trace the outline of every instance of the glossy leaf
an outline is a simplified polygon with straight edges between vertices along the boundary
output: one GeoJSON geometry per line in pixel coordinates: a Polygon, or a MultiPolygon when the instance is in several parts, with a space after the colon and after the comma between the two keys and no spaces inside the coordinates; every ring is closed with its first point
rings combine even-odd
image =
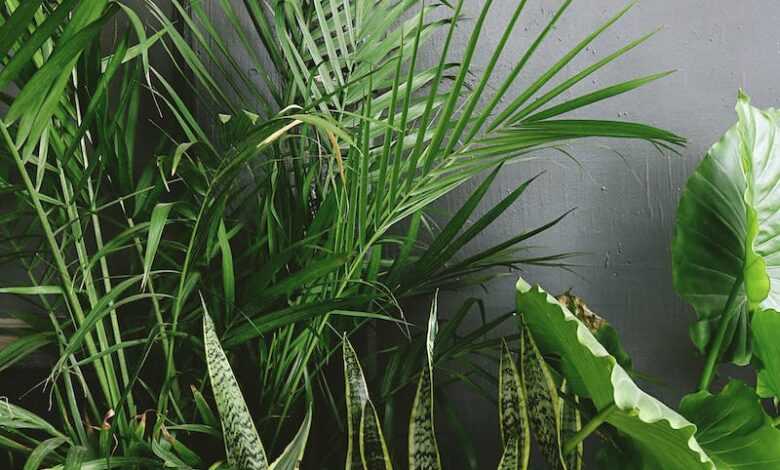
{"type": "Polygon", "coordinates": [[[718,470],[771,470],[780,467],[780,430],[775,428],[771,418],[766,414],[755,392],[743,382],[732,381],[716,395],[703,391],[684,397],[680,407],[681,413],[698,426],[697,440],[711,457],[718,470]]]}
{"type": "Polygon", "coordinates": [[[517,284],[517,298],[518,310],[542,353],[559,356],[561,369],[572,392],[581,397],[590,399],[597,410],[606,410],[614,405],[614,410],[606,416],[606,421],[630,438],[633,445],[640,449],[645,459],[650,462],[648,468],[663,469],[678,468],[711,470],[715,468],[709,457],[701,448],[695,437],[696,427],[682,416],[638,388],[625,371],[595,338],[585,325],[554,298],[538,287],[532,287],[521,278],[517,284]]]}
{"type": "Polygon", "coordinates": [[[674,286],[678,293],[695,308],[699,320],[691,329],[693,341],[702,352],[712,349],[715,330],[721,321],[730,293],[734,292],[733,309],[727,313],[728,329],[719,352],[723,359],[742,365],[747,364],[751,355],[749,312],[758,307],[780,309],[780,259],[776,256],[780,249],[780,210],[780,191],[775,187],[780,175],[780,145],[775,137],[778,131],[777,112],[772,109],[763,111],[751,106],[747,96],[741,93],[736,107],[739,120],[710,150],[688,181],[679,204],[674,240],[672,245],[674,286]]]}
{"type": "Polygon", "coordinates": [[[780,313],[774,310],[769,309],[756,311],[753,315],[751,327],[756,356],[761,360],[756,362],[759,370],[757,390],[759,394],[765,397],[780,397],[780,342],[777,337],[780,332],[780,313]]]}

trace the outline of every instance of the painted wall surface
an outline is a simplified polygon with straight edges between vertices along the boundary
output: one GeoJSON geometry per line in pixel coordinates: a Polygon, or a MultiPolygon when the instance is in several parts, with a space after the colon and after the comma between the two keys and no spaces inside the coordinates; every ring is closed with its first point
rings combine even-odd
{"type": "MultiPolygon", "coordinates": [[[[703,362],[692,346],[686,331],[695,313],[676,296],[672,288],[670,244],[674,228],[676,207],[684,183],[708,149],[736,119],[734,108],[738,88],[743,87],[759,108],[777,106],[780,101],[780,42],[776,33],[780,18],[780,3],[767,0],[645,0],[638,5],[577,58],[565,72],[570,75],[643,34],[662,26],[656,36],[623,58],[583,81],[570,96],[654,72],[676,69],[676,74],[637,91],[595,106],[580,114],[584,117],[640,121],[667,128],[690,139],[681,156],[660,154],[649,144],[623,141],[607,141],[573,145],[570,150],[582,167],[558,154],[540,154],[537,161],[515,165],[504,170],[486,202],[495,203],[523,180],[542,170],[547,171],[512,209],[465,253],[486,247],[541,224],[576,206],[577,210],[553,230],[534,242],[542,252],[581,252],[571,273],[557,269],[530,269],[523,276],[557,294],[570,288],[617,328],[628,351],[633,357],[636,369],[658,380],[643,387],[674,407],[683,394],[694,390],[703,362]]],[[[626,3],[621,0],[575,1],[536,58],[530,63],[519,90],[626,3]]],[[[498,67],[498,78],[503,78],[562,1],[530,0],[523,24],[517,28],[498,67]]],[[[465,391],[456,398],[464,405],[458,408],[482,450],[486,469],[498,455],[495,417],[482,406],[473,406],[474,395],[465,391]]],[[[476,57],[479,65],[486,65],[517,0],[495,0],[476,57]]],[[[496,314],[512,308],[514,275],[493,284],[485,301],[496,314]]],[[[455,211],[473,185],[448,198],[444,205],[445,212],[455,211]]],[[[475,18],[483,1],[466,2],[469,15],[475,18]]],[[[456,42],[462,52],[467,38],[465,32],[456,42]]]]}

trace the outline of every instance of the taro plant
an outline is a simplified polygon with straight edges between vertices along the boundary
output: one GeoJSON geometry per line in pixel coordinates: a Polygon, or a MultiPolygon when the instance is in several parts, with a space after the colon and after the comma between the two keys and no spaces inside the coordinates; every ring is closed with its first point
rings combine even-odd
{"type": "Polygon", "coordinates": [[[682,401],[682,411],[701,427],[706,450],[710,446],[718,468],[773,468],[780,464],[780,432],[775,426],[779,418],[768,415],[760,403],[761,397],[776,400],[780,393],[776,334],[780,331],[778,268],[778,219],[777,201],[780,196],[777,184],[780,179],[780,146],[777,142],[778,113],[775,109],[761,110],[751,106],[749,98],[740,91],[736,107],[738,121],[710,150],[688,181],[680,202],[674,241],[672,246],[674,283],[677,292],[695,308],[698,320],[691,328],[691,338],[706,358],[698,392],[688,396],[682,401]],[[738,365],[753,364],[758,374],[755,388],[732,379],[719,393],[709,393],[721,362],[732,362],[738,365]]]}
{"type": "MultiPolygon", "coordinates": [[[[565,380],[567,391],[578,397],[584,419],[579,436],[600,435],[606,441],[597,458],[602,468],[676,469],[774,469],[780,465],[780,417],[768,412],[779,398],[778,351],[776,336],[780,330],[780,316],[776,304],[776,275],[777,203],[780,160],[777,140],[779,114],[775,109],[761,110],[750,105],[749,98],[740,91],[737,107],[738,121],[710,150],[688,181],[681,198],[674,240],[672,245],[674,284],[681,296],[691,303],[699,318],[690,331],[694,343],[706,357],[698,391],[683,398],[679,414],[639,390],[613,354],[618,344],[613,334],[593,335],[587,329],[600,322],[584,321],[568,310],[569,301],[561,302],[521,279],[518,283],[518,312],[561,382],[565,380]],[[717,391],[711,392],[719,363],[752,364],[758,373],[755,387],[733,378],[717,391]]],[[[561,468],[557,451],[544,453],[553,468],[561,468]]]]}

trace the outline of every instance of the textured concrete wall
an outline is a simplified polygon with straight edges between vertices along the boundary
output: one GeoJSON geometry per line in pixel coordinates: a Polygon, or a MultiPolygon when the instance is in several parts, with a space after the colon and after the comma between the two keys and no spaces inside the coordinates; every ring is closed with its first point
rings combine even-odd
{"type": "MultiPolygon", "coordinates": [[[[577,259],[573,273],[552,269],[531,269],[524,276],[556,293],[570,288],[616,326],[638,369],[660,381],[644,384],[645,388],[675,407],[680,397],[694,388],[702,367],[686,331],[695,314],[672,292],[670,244],[681,187],[710,146],[737,119],[733,110],[738,88],[743,87],[759,107],[773,107],[779,102],[780,44],[776,33],[780,18],[780,3],[768,0],[645,0],[601,37],[567,69],[570,74],[656,27],[664,28],[646,44],[579,84],[574,94],[658,71],[677,69],[677,73],[646,88],[590,108],[582,117],[641,121],[672,130],[690,139],[681,156],[662,156],[648,144],[622,141],[594,142],[570,147],[583,168],[558,155],[545,154],[533,163],[521,163],[506,169],[488,198],[494,204],[520,181],[542,170],[548,170],[517,205],[468,250],[475,250],[540,224],[575,206],[577,210],[555,229],[534,242],[550,252],[574,251],[587,253],[577,259]]],[[[621,0],[576,0],[525,74],[524,84],[536,76],[625,3],[621,0]]],[[[498,77],[505,76],[540,28],[562,1],[530,0],[524,22],[513,36],[499,67],[498,77]]],[[[462,406],[470,429],[486,430],[475,433],[488,465],[496,454],[495,418],[481,406],[462,406]]],[[[485,65],[517,0],[495,0],[494,13],[488,18],[477,59],[485,65]]],[[[486,300],[496,313],[510,308],[513,301],[513,278],[494,283],[486,300]]],[[[468,189],[447,199],[445,208],[456,209],[468,189]]],[[[466,2],[473,18],[484,1],[466,2]]],[[[478,401],[465,391],[457,398],[467,405],[478,401]]],[[[466,36],[457,39],[460,51],[465,47],[466,36]]]]}

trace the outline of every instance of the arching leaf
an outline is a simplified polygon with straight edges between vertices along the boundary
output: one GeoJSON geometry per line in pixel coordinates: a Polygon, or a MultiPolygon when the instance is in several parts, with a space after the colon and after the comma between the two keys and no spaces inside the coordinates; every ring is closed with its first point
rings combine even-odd
{"type": "Polygon", "coordinates": [[[312,410],[310,406],[305,416],[304,420],[294,438],[277,459],[269,467],[270,470],[298,470],[303,457],[311,426],[312,416],[312,410]]]}
{"type": "MultiPolygon", "coordinates": [[[[656,399],[640,390],[625,371],[595,338],[585,325],[555,299],[537,286],[532,287],[521,278],[517,284],[518,298],[518,310],[542,353],[559,356],[562,372],[572,392],[583,398],[589,398],[597,410],[607,410],[610,406],[615,409],[606,416],[606,421],[631,439],[633,446],[639,450],[646,461],[642,468],[664,470],[676,468],[713,470],[715,466],[694,437],[697,427],[656,399]]],[[[530,411],[531,394],[529,389],[528,398],[530,411]]]]}

